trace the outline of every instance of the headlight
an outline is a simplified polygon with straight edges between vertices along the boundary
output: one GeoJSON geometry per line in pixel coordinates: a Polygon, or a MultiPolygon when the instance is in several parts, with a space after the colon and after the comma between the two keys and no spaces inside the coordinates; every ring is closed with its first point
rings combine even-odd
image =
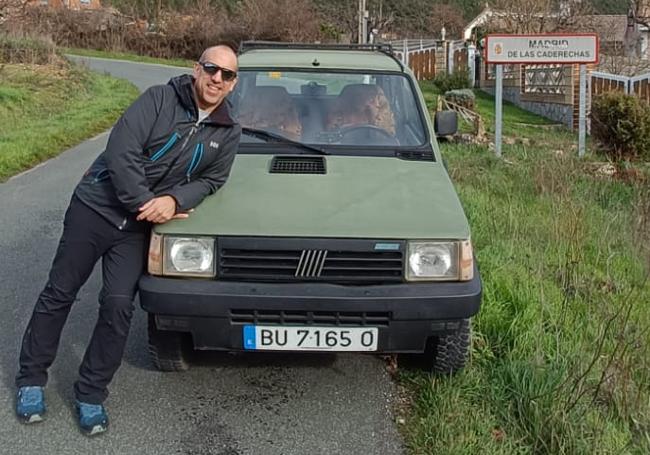
{"type": "Polygon", "coordinates": [[[451,281],[455,280],[466,281],[473,279],[473,257],[470,241],[455,242],[436,242],[418,241],[408,243],[408,258],[405,277],[407,281],[451,281]]]}
{"type": "Polygon", "coordinates": [[[164,243],[163,266],[163,275],[191,276],[210,277],[215,276],[214,257],[214,238],[208,237],[186,237],[164,236],[164,243]]]}

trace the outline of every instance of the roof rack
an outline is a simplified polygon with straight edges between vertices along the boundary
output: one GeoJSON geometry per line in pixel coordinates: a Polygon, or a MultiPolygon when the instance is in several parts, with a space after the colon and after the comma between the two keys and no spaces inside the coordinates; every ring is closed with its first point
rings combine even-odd
{"type": "Polygon", "coordinates": [[[295,43],[268,41],[241,41],[238,53],[240,55],[246,52],[256,49],[292,49],[315,50],[343,50],[366,51],[373,51],[380,52],[390,57],[397,62],[401,69],[404,70],[403,62],[394,55],[392,45],[388,43],[358,44],[338,44],[302,43],[295,43]]]}

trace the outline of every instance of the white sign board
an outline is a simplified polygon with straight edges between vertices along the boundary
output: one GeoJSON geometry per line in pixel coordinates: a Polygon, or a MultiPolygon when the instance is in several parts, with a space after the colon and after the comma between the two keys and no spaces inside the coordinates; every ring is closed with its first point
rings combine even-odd
{"type": "Polygon", "coordinates": [[[542,34],[520,35],[496,35],[488,35],[486,39],[486,62],[493,64],[586,64],[598,62],[599,46],[598,34],[542,34]]]}

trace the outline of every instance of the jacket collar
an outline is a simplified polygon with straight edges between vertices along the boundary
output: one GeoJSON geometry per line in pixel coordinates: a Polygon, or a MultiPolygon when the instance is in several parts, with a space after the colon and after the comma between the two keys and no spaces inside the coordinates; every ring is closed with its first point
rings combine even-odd
{"type": "MultiPolygon", "coordinates": [[[[194,97],[193,85],[194,79],[191,75],[187,74],[171,78],[168,84],[173,87],[182,105],[191,115],[194,122],[198,117],[198,109],[194,97]]],[[[213,110],[204,122],[224,126],[232,126],[237,123],[233,118],[231,114],[232,107],[230,101],[226,98],[217,108],[213,110]]]]}

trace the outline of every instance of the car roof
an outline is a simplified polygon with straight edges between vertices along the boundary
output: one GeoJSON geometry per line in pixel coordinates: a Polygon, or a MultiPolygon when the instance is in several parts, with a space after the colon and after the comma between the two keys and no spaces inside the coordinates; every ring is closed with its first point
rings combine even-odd
{"type": "Polygon", "coordinates": [[[395,58],[383,52],[364,50],[334,50],[312,49],[250,49],[239,56],[239,69],[260,67],[265,68],[290,68],[316,70],[321,69],[338,69],[384,71],[397,71],[402,72],[403,68],[395,58]]]}

